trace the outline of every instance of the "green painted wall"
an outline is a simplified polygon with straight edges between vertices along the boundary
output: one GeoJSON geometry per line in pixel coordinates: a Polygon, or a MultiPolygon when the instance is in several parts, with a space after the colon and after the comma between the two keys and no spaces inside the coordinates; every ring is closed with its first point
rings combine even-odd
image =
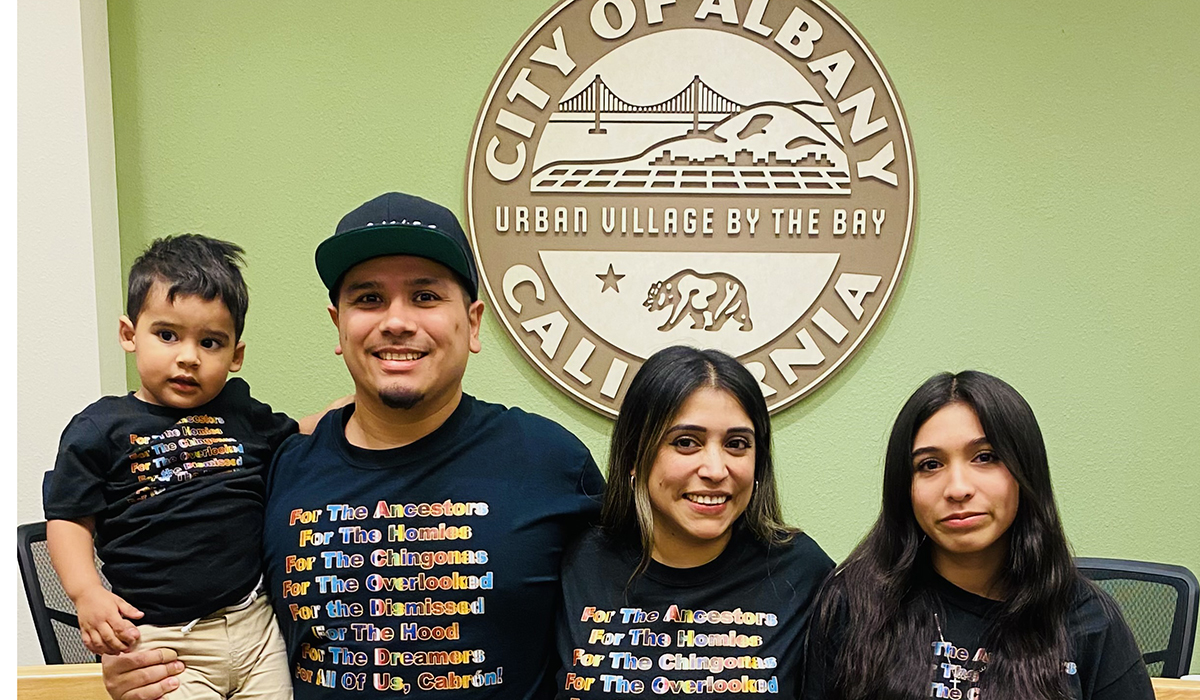
{"type": "MultiPolygon", "coordinates": [[[[811,397],[778,415],[776,449],[789,519],[809,530],[835,559],[845,556],[877,512],[883,445],[892,419],[907,395],[931,373],[977,367],[1003,377],[1026,394],[1047,436],[1058,500],[1077,554],[1181,563],[1200,573],[1200,476],[1190,444],[1200,435],[1200,203],[1200,121],[1200,3],[1189,0],[1132,3],[1114,0],[963,2],[959,0],[836,0],[836,6],[872,44],[895,84],[911,125],[918,172],[918,223],[905,277],[882,323],[849,365],[811,397]]],[[[464,212],[464,163],[473,121],[494,73],[523,32],[550,6],[549,0],[254,3],[109,0],[121,236],[124,268],[153,237],[190,230],[238,241],[248,249],[251,302],[245,375],[261,398],[296,416],[352,388],[339,357],[311,255],[344,212],[389,188],[415,192],[464,212]]],[[[609,422],[563,396],[522,360],[489,311],[483,329],[484,352],[470,363],[466,389],[484,399],[518,405],[563,422],[604,461],[609,422]]]]}

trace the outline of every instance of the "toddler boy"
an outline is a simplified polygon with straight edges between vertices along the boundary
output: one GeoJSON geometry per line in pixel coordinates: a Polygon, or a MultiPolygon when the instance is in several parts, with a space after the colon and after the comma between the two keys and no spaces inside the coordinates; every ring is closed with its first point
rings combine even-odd
{"type": "Polygon", "coordinates": [[[265,469],[282,441],[299,429],[296,421],[251,398],[246,382],[226,377],[241,368],[245,344],[241,339],[249,296],[241,272],[242,248],[192,233],[158,240],[134,263],[129,276],[127,312],[119,321],[120,345],[135,356],[141,387],[128,395],[103,397],[74,417],[64,431],[45,504],[50,558],[77,610],[85,646],[97,654],[115,654],[129,649],[135,636],[141,645],[175,649],[187,667],[172,698],[223,698],[237,693],[266,698],[292,697],[283,640],[260,587],[265,469]],[[104,589],[93,561],[93,538],[113,592],[104,589]],[[139,620],[137,636],[130,620],[139,620]]]}

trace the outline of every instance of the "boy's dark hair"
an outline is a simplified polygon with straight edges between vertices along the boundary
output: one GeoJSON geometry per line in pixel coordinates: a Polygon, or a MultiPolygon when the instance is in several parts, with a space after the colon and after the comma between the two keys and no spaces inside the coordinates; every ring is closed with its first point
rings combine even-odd
{"type": "Polygon", "coordinates": [[[129,274],[126,314],[135,325],[146,296],[155,282],[159,281],[167,286],[167,300],[173,303],[177,295],[192,295],[210,301],[219,297],[231,314],[234,323],[236,339],[240,339],[244,326],[248,303],[248,292],[240,267],[244,262],[244,251],[239,245],[197,234],[182,234],[156,239],[134,263],[129,274]]]}

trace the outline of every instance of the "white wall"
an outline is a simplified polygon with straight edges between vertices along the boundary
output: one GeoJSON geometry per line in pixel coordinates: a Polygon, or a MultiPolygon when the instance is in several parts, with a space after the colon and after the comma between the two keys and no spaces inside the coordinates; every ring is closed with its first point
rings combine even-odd
{"type": "MultiPolygon", "coordinates": [[[[42,520],[40,489],[42,474],[52,467],[61,430],[74,414],[103,394],[125,391],[124,367],[115,332],[122,301],[106,6],[104,0],[21,0],[18,5],[17,274],[18,323],[17,338],[17,523],[42,520]]],[[[42,659],[23,591],[18,586],[18,665],[41,664],[42,659]]]]}

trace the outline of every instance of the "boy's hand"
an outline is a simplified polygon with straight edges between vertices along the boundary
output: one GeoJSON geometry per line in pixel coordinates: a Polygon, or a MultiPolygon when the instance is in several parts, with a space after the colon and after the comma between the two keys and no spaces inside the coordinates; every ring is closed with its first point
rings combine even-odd
{"type": "Polygon", "coordinates": [[[74,601],[76,606],[83,642],[88,650],[100,655],[113,655],[129,650],[132,646],[125,640],[136,639],[137,631],[133,623],[127,618],[138,619],[144,616],[142,612],[121,598],[102,587],[97,586],[86,591],[74,601]]]}

